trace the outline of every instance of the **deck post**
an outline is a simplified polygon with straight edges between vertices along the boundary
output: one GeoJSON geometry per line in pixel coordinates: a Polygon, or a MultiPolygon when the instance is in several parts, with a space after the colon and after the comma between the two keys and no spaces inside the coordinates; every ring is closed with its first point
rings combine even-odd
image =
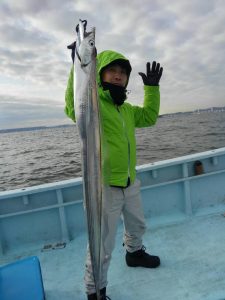
{"type": "Polygon", "coordinates": [[[188,179],[188,167],[187,163],[183,163],[182,166],[183,178],[185,179],[184,182],[184,188],[185,206],[185,211],[187,216],[191,216],[192,214],[192,205],[191,200],[190,185],[190,181],[188,179]]]}
{"type": "Polygon", "coordinates": [[[0,256],[4,255],[3,254],[3,244],[1,243],[3,243],[0,237],[0,256]]]}
{"type": "Polygon", "coordinates": [[[23,202],[24,205],[28,205],[29,203],[28,195],[24,195],[22,196],[23,202]]]}
{"type": "Polygon", "coordinates": [[[59,209],[60,223],[61,223],[62,239],[63,241],[67,242],[69,241],[69,237],[67,224],[66,221],[65,210],[63,204],[63,197],[61,189],[56,189],[56,193],[59,206],[60,205],[59,209]]]}
{"type": "Polygon", "coordinates": [[[218,165],[218,157],[214,156],[212,158],[212,163],[214,166],[218,165]]]}

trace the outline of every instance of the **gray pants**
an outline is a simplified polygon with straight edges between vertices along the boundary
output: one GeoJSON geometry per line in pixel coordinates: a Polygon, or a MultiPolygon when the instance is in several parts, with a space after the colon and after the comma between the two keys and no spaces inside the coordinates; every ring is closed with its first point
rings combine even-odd
{"type": "MultiPolygon", "coordinates": [[[[140,181],[136,179],[135,183],[126,188],[122,188],[110,187],[110,191],[111,197],[103,203],[103,218],[102,241],[102,255],[103,259],[102,272],[101,288],[106,287],[107,283],[107,274],[112,254],[115,244],[115,240],[118,223],[121,215],[124,223],[124,243],[127,251],[132,252],[139,250],[142,246],[142,237],[146,228],[140,194],[140,181]]],[[[95,289],[90,258],[89,247],[87,249],[87,254],[85,274],[85,282],[87,294],[95,293],[95,289]]]]}

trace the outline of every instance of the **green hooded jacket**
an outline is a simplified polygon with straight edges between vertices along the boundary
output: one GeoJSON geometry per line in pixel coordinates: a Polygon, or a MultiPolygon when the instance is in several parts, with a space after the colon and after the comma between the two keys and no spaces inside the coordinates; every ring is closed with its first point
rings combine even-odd
{"type": "MultiPolygon", "coordinates": [[[[128,60],[121,54],[110,50],[106,50],[98,54],[97,59],[97,77],[98,91],[100,102],[101,115],[103,122],[103,131],[108,144],[108,152],[110,163],[110,185],[123,187],[127,186],[128,178],[129,177],[132,184],[134,182],[136,175],[135,166],[136,168],[136,149],[135,128],[146,127],[151,126],[155,124],[159,113],[160,99],[159,86],[144,86],[144,100],[143,107],[132,105],[126,101],[120,106],[115,105],[108,90],[103,90],[100,79],[101,70],[109,64],[118,59],[128,60]]],[[[65,113],[75,122],[74,102],[73,83],[73,69],[72,67],[68,81],[65,98],[66,102],[65,113]]]]}

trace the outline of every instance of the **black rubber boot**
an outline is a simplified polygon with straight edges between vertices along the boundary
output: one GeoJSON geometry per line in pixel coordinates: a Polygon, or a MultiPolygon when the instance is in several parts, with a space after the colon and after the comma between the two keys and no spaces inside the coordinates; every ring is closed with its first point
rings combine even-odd
{"type": "MultiPolygon", "coordinates": [[[[102,289],[101,288],[100,293],[101,297],[99,298],[102,300],[112,300],[107,296],[106,295],[106,287],[102,289]]],[[[87,295],[88,298],[86,299],[91,300],[97,300],[97,296],[95,292],[94,294],[87,295]]]]}
{"type": "Polygon", "coordinates": [[[153,268],[157,268],[160,264],[160,259],[158,256],[154,256],[149,254],[144,251],[147,249],[143,246],[141,249],[132,253],[127,251],[126,256],[126,262],[129,267],[138,267],[153,268]]]}

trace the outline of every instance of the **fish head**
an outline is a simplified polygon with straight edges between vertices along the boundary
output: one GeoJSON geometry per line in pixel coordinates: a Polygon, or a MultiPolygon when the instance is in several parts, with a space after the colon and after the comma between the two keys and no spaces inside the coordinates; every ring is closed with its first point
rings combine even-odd
{"type": "Polygon", "coordinates": [[[79,53],[81,61],[81,66],[84,67],[88,66],[91,62],[93,58],[94,57],[96,56],[95,41],[95,35],[94,28],[92,31],[85,33],[85,36],[79,48],[79,53]]]}
{"type": "Polygon", "coordinates": [[[85,22],[80,20],[79,24],[77,27],[77,34],[76,49],[76,53],[81,65],[83,68],[88,66],[96,55],[95,40],[95,28],[92,28],[88,33],[86,30],[86,24],[85,22]]]}

